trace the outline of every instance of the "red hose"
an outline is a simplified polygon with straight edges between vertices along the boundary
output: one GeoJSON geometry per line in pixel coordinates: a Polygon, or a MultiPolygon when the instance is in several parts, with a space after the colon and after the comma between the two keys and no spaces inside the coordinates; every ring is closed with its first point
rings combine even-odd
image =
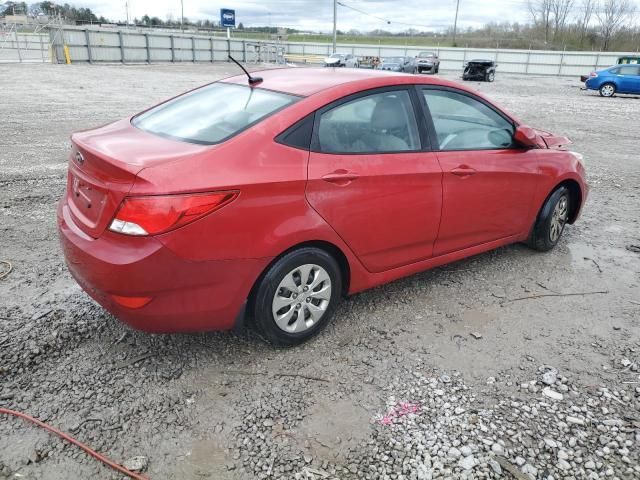
{"type": "Polygon", "coordinates": [[[149,480],[149,478],[143,475],[135,473],[101,455],[87,446],[63,432],[28,415],[20,412],[4,408],[0,408],[0,414],[12,415],[29,421],[48,431],[52,432],[70,443],[77,446],[88,454],[115,470],[135,480],[149,480]]]}

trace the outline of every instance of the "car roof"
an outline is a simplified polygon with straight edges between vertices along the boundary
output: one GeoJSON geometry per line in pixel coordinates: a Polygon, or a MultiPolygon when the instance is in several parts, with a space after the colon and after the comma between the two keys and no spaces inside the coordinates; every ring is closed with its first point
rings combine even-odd
{"type": "MultiPolygon", "coordinates": [[[[253,76],[262,77],[263,81],[256,87],[305,97],[310,96],[324,90],[348,84],[361,83],[363,88],[374,88],[388,85],[407,84],[429,84],[455,86],[461,88],[457,84],[438,78],[391,72],[373,69],[327,68],[300,68],[280,68],[251,72],[253,76]]],[[[222,80],[222,82],[247,85],[247,77],[243,75],[238,75],[222,80]]]]}

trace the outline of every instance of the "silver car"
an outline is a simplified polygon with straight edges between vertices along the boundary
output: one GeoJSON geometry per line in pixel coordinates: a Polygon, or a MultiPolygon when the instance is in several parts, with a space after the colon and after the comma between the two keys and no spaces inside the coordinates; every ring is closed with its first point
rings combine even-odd
{"type": "Polygon", "coordinates": [[[421,73],[426,72],[436,74],[439,72],[439,68],[440,62],[438,55],[434,52],[430,51],[423,51],[418,54],[415,59],[416,66],[415,73],[421,73]]]}
{"type": "Polygon", "coordinates": [[[359,64],[358,59],[352,54],[348,54],[334,53],[324,59],[324,63],[326,67],[341,67],[358,68],[359,64]]]}
{"type": "Polygon", "coordinates": [[[416,73],[416,68],[414,60],[412,57],[384,57],[377,68],[381,70],[385,70],[399,72],[412,73],[416,73]]]}

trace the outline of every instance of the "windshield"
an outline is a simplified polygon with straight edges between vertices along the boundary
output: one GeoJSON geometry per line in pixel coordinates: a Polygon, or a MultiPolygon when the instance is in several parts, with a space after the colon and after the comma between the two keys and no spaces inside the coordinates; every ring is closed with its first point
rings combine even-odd
{"type": "Polygon", "coordinates": [[[424,52],[420,52],[418,56],[421,57],[433,57],[434,55],[434,53],[433,52],[429,52],[423,51],[424,52]]]}
{"type": "Polygon", "coordinates": [[[296,101],[297,97],[285,94],[245,86],[222,83],[214,83],[178,97],[136,116],[132,122],[137,128],[155,134],[187,142],[201,144],[213,144],[221,142],[249,127],[270,114],[296,101]]]}
{"type": "Polygon", "coordinates": [[[331,57],[328,58],[340,58],[344,55],[335,53],[329,56],[331,57]]]}

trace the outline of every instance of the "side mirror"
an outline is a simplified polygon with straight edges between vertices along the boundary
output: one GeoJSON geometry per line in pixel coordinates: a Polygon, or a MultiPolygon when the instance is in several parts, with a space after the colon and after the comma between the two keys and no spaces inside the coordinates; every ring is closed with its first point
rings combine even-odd
{"type": "Polygon", "coordinates": [[[530,148],[543,148],[540,143],[543,143],[543,140],[539,138],[539,136],[533,128],[523,125],[519,125],[516,129],[513,137],[516,142],[521,145],[530,148]]]}

